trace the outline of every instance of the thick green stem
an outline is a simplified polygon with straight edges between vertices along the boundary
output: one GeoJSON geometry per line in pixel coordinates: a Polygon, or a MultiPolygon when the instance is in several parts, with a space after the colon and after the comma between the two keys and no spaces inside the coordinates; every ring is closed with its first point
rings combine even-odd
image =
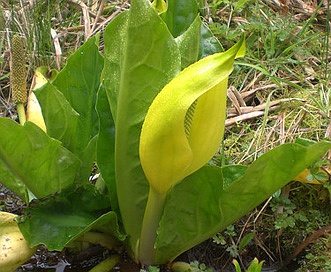
{"type": "Polygon", "coordinates": [[[144,265],[151,265],[154,263],[155,253],[155,249],[154,247],[157,236],[157,231],[159,224],[159,222],[162,216],[165,202],[166,194],[160,194],[151,187],[149,193],[149,195],[143,220],[142,229],[140,240],[139,253],[139,261],[144,265]]]}
{"type": "Polygon", "coordinates": [[[18,103],[17,106],[17,111],[19,119],[20,124],[23,125],[24,125],[26,121],[26,117],[24,105],[23,103],[18,103]]]}

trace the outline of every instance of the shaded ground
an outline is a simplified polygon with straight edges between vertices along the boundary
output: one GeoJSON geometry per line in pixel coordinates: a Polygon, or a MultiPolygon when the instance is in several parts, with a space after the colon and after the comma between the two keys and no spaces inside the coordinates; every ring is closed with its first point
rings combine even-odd
{"type": "MultiPolygon", "coordinates": [[[[89,271],[93,267],[114,252],[110,252],[106,249],[98,245],[94,245],[81,252],[74,252],[69,249],[66,249],[61,252],[50,252],[42,246],[39,247],[35,255],[24,265],[19,269],[17,269],[17,272],[25,271],[56,272],[72,271],[79,272],[89,271]]],[[[233,267],[231,263],[232,259],[224,250],[224,249],[211,240],[209,240],[192,249],[180,256],[177,260],[189,262],[199,261],[200,264],[204,263],[207,268],[211,268],[215,271],[232,271],[233,267]]],[[[10,212],[19,215],[21,214],[25,204],[9,190],[0,184],[0,207],[2,211],[10,212]]],[[[113,271],[117,271],[132,272],[139,271],[139,267],[123,252],[120,261],[113,271]]],[[[247,254],[247,265],[255,255],[250,256],[250,254],[247,254]]],[[[164,266],[161,271],[169,271],[164,266]]]]}
{"type": "MultiPolygon", "coordinates": [[[[98,245],[93,245],[88,248],[80,252],[75,252],[70,249],[66,249],[61,252],[49,252],[45,247],[40,246],[34,256],[16,272],[28,271],[45,272],[63,272],[68,271],[83,272],[88,271],[100,262],[112,254],[118,254],[118,252],[112,252],[98,245]]],[[[204,264],[209,271],[219,271],[228,272],[235,271],[232,262],[233,258],[229,253],[226,247],[218,244],[211,238],[178,257],[175,261],[184,261],[189,263],[193,263],[197,266],[204,264]]],[[[243,267],[248,267],[254,257],[259,256],[260,260],[265,260],[264,271],[276,271],[279,267],[277,262],[270,262],[270,258],[265,254],[259,250],[256,241],[252,240],[246,247],[244,252],[241,253],[240,262],[243,267]]],[[[25,204],[9,190],[0,184],[0,207],[2,211],[10,212],[19,215],[21,214],[25,204]]],[[[141,269],[122,251],[120,261],[112,271],[137,272],[141,269]]],[[[294,262],[287,265],[284,271],[295,271],[298,265],[294,262]]],[[[165,267],[161,267],[161,272],[166,272],[171,271],[165,267]]],[[[260,237],[264,236],[261,233],[260,237]]],[[[205,271],[202,269],[199,271],[205,271]]]]}

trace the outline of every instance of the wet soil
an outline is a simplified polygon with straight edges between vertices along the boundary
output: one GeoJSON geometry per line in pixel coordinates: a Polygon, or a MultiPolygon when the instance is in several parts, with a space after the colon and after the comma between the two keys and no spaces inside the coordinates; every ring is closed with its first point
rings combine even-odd
{"type": "MultiPolygon", "coordinates": [[[[61,252],[56,251],[52,252],[48,251],[44,246],[40,246],[37,251],[27,263],[21,266],[16,272],[28,271],[43,272],[70,272],[68,271],[83,272],[88,271],[100,262],[108,257],[112,254],[118,254],[118,252],[112,252],[98,245],[94,245],[80,252],[75,252],[69,249],[66,249],[61,252]]],[[[211,241],[207,241],[180,256],[177,260],[191,262],[198,260],[209,268],[213,268],[214,271],[222,271],[217,269],[228,265],[219,259],[222,253],[219,247],[215,246],[216,244],[211,241]]],[[[20,215],[25,207],[25,203],[0,183],[0,210],[20,215]]],[[[119,262],[114,268],[113,271],[136,272],[140,271],[140,267],[130,259],[124,251],[119,262]]],[[[166,267],[162,267],[160,271],[165,272],[170,271],[166,267]]]]}
{"type": "MultiPolygon", "coordinates": [[[[120,254],[117,252],[112,252],[98,245],[94,245],[80,252],[73,251],[72,249],[66,249],[61,252],[56,251],[52,252],[48,251],[44,246],[40,246],[37,251],[28,262],[14,272],[30,271],[41,272],[87,272],[103,260],[113,254],[120,254]]],[[[229,272],[234,271],[234,267],[232,263],[233,258],[226,249],[226,247],[219,245],[211,239],[206,241],[186,252],[177,258],[176,261],[182,261],[190,263],[198,261],[201,265],[202,262],[210,271],[216,271],[229,272]]],[[[22,214],[25,204],[14,194],[0,183],[0,210],[13,213],[18,215],[22,214]]],[[[245,250],[241,255],[241,265],[247,267],[256,255],[261,260],[266,260],[263,271],[277,271],[275,264],[268,262],[268,256],[265,256],[256,250],[256,246],[253,242],[245,248],[245,250]]],[[[113,272],[140,272],[140,267],[130,259],[125,252],[122,252],[119,263],[114,267],[113,272]]],[[[286,271],[290,272],[295,271],[295,267],[290,264],[286,271]]],[[[160,267],[161,272],[171,272],[167,267],[160,267]]]]}
{"type": "MultiPolygon", "coordinates": [[[[21,266],[21,268],[17,269],[16,272],[30,271],[43,272],[67,272],[71,271],[78,272],[87,272],[103,260],[108,257],[113,253],[102,247],[98,245],[95,245],[79,253],[68,250],[67,249],[61,252],[50,252],[45,248],[41,246],[37,251],[35,255],[25,264],[21,266]]],[[[112,271],[128,271],[132,272],[139,271],[139,267],[131,261],[129,257],[123,254],[121,260],[112,271]]]]}
{"type": "MultiPolygon", "coordinates": [[[[67,249],[61,252],[50,252],[45,248],[41,246],[33,257],[25,264],[15,271],[18,272],[29,271],[44,272],[67,272],[71,271],[78,272],[87,272],[100,262],[112,254],[118,254],[115,252],[110,252],[106,249],[98,245],[95,245],[79,253],[74,253],[67,249]]],[[[212,269],[212,271],[220,271],[229,272],[234,270],[229,268],[232,266],[230,261],[227,263],[215,257],[217,252],[212,253],[210,250],[213,246],[212,241],[207,241],[178,257],[178,261],[193,262],[199,260],[200,263],[204,263],[208,269],[212,269]],[[228,269],[224,268],[228,265],[228,269]]],[[[118,264],[114,267],[113,272],[140,272],[140,267],[130,259],[125,252],[121,254],[121,258],[118,264]]],[[[166,267],[162,267],[159,269],[163,272],[170,272],[171,270],[166,267]]]]}

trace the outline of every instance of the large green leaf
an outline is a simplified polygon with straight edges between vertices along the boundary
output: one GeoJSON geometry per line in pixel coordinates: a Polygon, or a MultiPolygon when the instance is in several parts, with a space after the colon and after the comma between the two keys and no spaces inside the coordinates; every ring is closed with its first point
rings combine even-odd
{"type": "Polygon", "coordinates": [[[198,13],[198,6],[196,0],[167,0],[167,11],[161,14],[162,19],[165,21],[170,31],[174,37],[177,37],[186,31],[195,19],[198,13]]]}
{"type": "Polygon", "coordinates": [[[304,147],[298,144],[285,144],[266,153],[258,159],[245,171],[242,166],[238,166],[238,174],[234,173],[235,166],[227,167],[223,169],[215,166],[206,166],[185,179],[184,181],[173,188],[168,197],[162,219],[159,227],[156,245],[158,263],[163,263],[170,261],[183,252],[212,236],[240,218],[294,178],[298,174],[326,152],[331,146],[330,142],[321,142],[309,147],[304,147]],[[238,179],[234,181],[233,174],[238,179]],[[226,188],[223,187],[226,182],[226,188]]]}
{"type": "Polygon", "coordinates": [[[199,49],[200,37],[200,33],[201,21],[200,16],[197,16],[196,18],[187,30],[183,34],[176,38],[176,41],[178,44],[181,56],[181,69],[183,69],[198,60],[199,49]]]}
{"type": "Polygon", "coordinates": [[[92,185],[81,187],[77,189],[71,188],[53,196],[33,201],[28,208],[24,210],[24,215],[20,222],[19,227],[25,238],[29,242],[30,246],[35,246],[41,244],[45,244],[49,250],[61,250],[67,245],[86,232],[92,229],[101,229],[105,232],[121,240],[126,237],[120,232],[117,222],[117,215],[113,212],[109,212],[110,208],[109,199],[105,196],[100,194],[92,185]]]}
{"type": "Polygon", "coordinates": [[[0,118],[0,131],[2,131],[0,142],[0,181],[6,186],[23,199],[27,199],[25,195],[25,188],[29,189],[36,197],[43,197],[54,193],[72,184],[77,171],[81,164],[79,159],[73,154],[62,146],[60,142],[51,138],[33,123],[27,122],[23,127],[12,120],[4,118],[0,118]]]}
{"type": "MultiPolygon", "coordinates": [[[[148,185],[139,160],[139,139],[141,126],[149,106],[157,94],[180,70],[180,54],[176,43],[165,24],[152,6],[148,0],[133,0],[129,11],[116,18],[107,28],[105,34],[105,66],[103,75],[107,93],[116,128],[115,161],[116,184],[120,209],[126,233],[129,235],[131,247],[135,252],[141,229],[141,225],[148,193],[148,185]]],[[[110,146],[113,140],[109,139],[110,146]]]]}
{"type": "Polygon", "coordinates": [[[168,3],[168,8],[165,13],[161,14],[161,18],[165,21],[169,29],[172,34],[176,39],[185,41],[180,45],[182,57],[182,62],[184,59],[184,63],[182,63],[182,69],[189,65],[185,64],[187,58],[191,55],[196,53],[196,48],[198,45],[199,49],[198,60],[212,54],[217,53],[224,51],[221,45],[217,39],[210,30],[206,24],[200,22],[200,34],[193,36],[196,31],[197,20],[198,8],[196,0],[170,0],[168,3]],[[187,39],[189,35],[191,39],[187,39]],[[183,40],[182,36],[186,38],[183,40]]]}
{"type": "MultiPolygon", "coordinates": [[[[95,135],[98,129],[97,122],[97,114],[95,108],[97,92],[100,85],[100,77],[103,67],[103,58],[99,53],[97,37],[92,37],[87,41],[72,55],[70,57],[66,66],[60,72],[52,83],[57,89],[63,93],[67,100],[76,112],[78,112],[80,116],[78,130],[82,142],[87,142],[91,139],[91,135],[95,135]]],[[[78,149],[82,149],[79,145],[78,149]]]]}
{"type": "Polygon", "coordinates": [[[110,104],[110,108],[114,121],[116,121],[118,98],[120,90],[120,84],[122,76],[123,66],[123,61],[125,57],[125,51],[127,31],[129,15],[129,11],[124,11],[124,12],[115,17],[111,23],[107,27],[105,31],[104,38],[105,45],[104,52],[105,57],[104,60],[104,68],[102,78],[105,87],[107,91],[107,96],[110,104]]]}
{"type": "Polygon", "coordinates": [[[212,54],[217,53],[224,51],[223,47],[217,39],[213,34],[206,24],[202,23],[201,25],[200,34],[200,42],[199,55],[199,59],[200,59],[212,54]]]}
{"type": "Polygon", "coordinates": [[[71,106],[62,93],[55,88],[51,83],[48,82],[40,88],[35,90],[36,95],[40,104],[41,104],[43,116],[45,120],[47,128],[47,134],[56,139],[62,142],[63,146],[69,149],[73,150],[72,146],[74,146],[75,136],[77,129],[79,115],[71,106]]]}
{"type": "Polygon", "coordinates": [[[78,175],[77,179],[81,180],[83,179],[87,180],[95,157],[96,141],[95,137],[98,131],[98,127],[97,114],[95,108],[97,94],[100,84],[100,77],[103,66],[103,57],[98,53],[97,37],[91,38],[70,57],[66,66],[51,83],[47,83],[41,88],[36,90],[36,95],[41,106],[47,129],[47,133],[51,136],[61,141],[63,145],[79,157],[82,161],[82,166],[78,175]]]}
{"type": "Polygon", "coordinates": [[[99,130],[97,144],[97,161],[98,167],[107,186],[110,195],[111,203],[112,210],[117,212],[120,214],[118,206],[118,203],[116,191],[115,170],[115,129],[113,118],[111,114],[110,108],[105,90],[102,83],[98,93],[97,107],[97,111],[99,116],[99,130]]]}

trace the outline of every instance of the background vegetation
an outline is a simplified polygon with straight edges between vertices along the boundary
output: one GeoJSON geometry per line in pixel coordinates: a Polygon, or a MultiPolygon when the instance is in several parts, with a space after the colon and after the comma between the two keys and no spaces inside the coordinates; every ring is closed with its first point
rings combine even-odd
{"type": "MultiPolygon", "coordinates": [[[[226,134],[218,155],[214,158],[213,163],[224,165],[234,163],[248,164],[265,152],[282,143],[291,142],[300,137],[316,140],[330,137],[331,132],[330,111],[331,76],[330,69],[330,1],[254,0],[213,0],[207,1],[207,7],[200,9],[205,21],[219,39],[225,49],[233,45],[244,30],[247,38],[247,51],[245,59],[238,62],[230,80],[227,128],[226,134]]],[[[319,185],[302,184],[295,181],[269,199],[266,203],[226,230],[187,254],[189,261],[197,260],[213,267],[228,268],[234,258],[238,259],[244,267],[255,257],[265,261],[265,267],[276,266],[281,262],[287,262],[288,270],[307,271],[331,271],[331,248],[330,179],[326,183],[319,185]],[[312,239],[305,242],[306,238],[312,239]]],[[[102,33],[106,25],[120,12],[129,7],[129,1],[80,0],[9,0],[0,0],[0,116],[18,119],[10,97],[9,77],[10,73],[10,38],[16,33],[24,38],[26,52],[28,76],[27,81],[30,86],[35,68],[43,65],[58,69],[64,66],[69,55],[73,52],[88,38],[98,32],[102,33]]],[[[330,170],[330,155],[319,162],[326,170],[330,170]]],[[[2,196],[2,209],[8,209],[8,198],[2,196]]]]}

